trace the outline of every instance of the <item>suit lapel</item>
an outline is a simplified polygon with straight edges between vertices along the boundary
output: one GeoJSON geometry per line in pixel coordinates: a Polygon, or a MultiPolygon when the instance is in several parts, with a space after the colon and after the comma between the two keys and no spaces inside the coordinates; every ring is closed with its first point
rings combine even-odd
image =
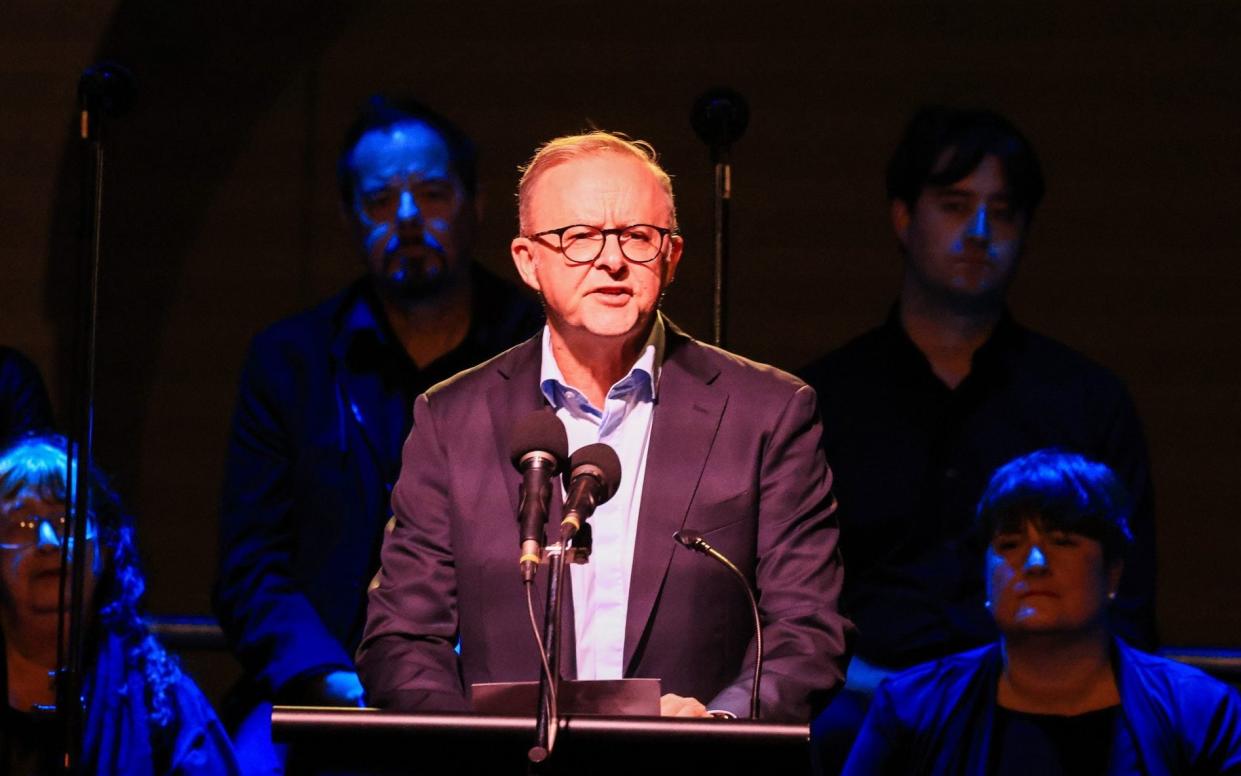
{"type": "Polygon", "coordinates": [[[645,471],[631,577],[624,650],[625,672],[629,673],[668,570],[676,544],[673,534],[682,527],[705,467],[728,397],[724,391],[711,385],[719,371],[702,359],[703,349],[674,327],[669,326],[667,348],[661,372],[645,471]]]}
{"type": "MultiPolygon", "coordinates": [[[[508,462],[510,456],[510,435],[515,424],[523,417],[547,406],[539,385],[542,350],[541,333],[511,351],[494,366],[502,377],[488,392],[487,402],[492,424],[493,435],[500,461],[508,462]]],[[[566,565],[562,603],[562,624],[560,646],[560,662],[563,674],[567,679],[576,677],[575,636],[572,585],[566,565]]],[[[511,526],[514,548],[517,549],[518,528],[515,517],[519,506],[520,473],[507,462],[504,466],[504,487],[508,493],[513,519],[511,526]]],[[[559,491],[555,491],[549,506],[548,532],[558,531],[563,506],[559,491]]],[[[535,585],[536,607],[546,600],[549,571],[546,565],[539,570],[535,585]]],[[[513,573],[516,579],[516,562],[513,573]]]]}
{"type": "MultiPolygon", "coordinates": [[[[500,461],[508,461],[510,457],[510,436],[515,425],[522,417],[546,406],[539,387],[541,347],[540,337],[536,336],[509,352],[493,366],[503,379],[495,383],[487,393],[487,403],[492,423],[493,439],[500,461]]],[[[506,483],[512,509],[515,516],[519,505],[518,493],[521,477],[511,465],[505,465],[506,483]]]]}

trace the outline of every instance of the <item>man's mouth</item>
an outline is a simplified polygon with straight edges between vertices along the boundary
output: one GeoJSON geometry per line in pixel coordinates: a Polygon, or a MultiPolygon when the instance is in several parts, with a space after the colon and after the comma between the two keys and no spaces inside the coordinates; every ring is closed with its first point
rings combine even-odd
{"type": "Polygon", "coordinates": [[[624,286],[603,286],[593,289],[591,293],[594,293],[608,295],[632,295],[633,291],[629,288],[624,286]]]}
{"type": "Polygon", "coordinates": [[[399,280],[412,273],[430,276],[437,274],[443,269],[445,262],[441,252],[425,244],[408,244],[399,246],[393,250],[388,252],[385,258],[385,264],[388,276],[399,280]]]}

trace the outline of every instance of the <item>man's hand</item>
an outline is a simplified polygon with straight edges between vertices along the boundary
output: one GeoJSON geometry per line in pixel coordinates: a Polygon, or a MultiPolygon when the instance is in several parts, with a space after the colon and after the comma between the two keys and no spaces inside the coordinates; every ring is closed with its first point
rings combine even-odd
{"type": "Polygon", "coordinates": [[[281,701],[299,705],[354,707],[364,706],[364,690],[357,673],[352,671],[339,670],[323,675],[300,681],[288,691],[281,701]]]}
{"type": "Polygon", "coordinates": [[[705,706],[695,698],[688,698],[669,693],[662,696],[660,700],[661,716],[670,717],[705,717],[709,715],[705,706]]]}
{"type": "Polygon", "coordinates": [[[891,676],[895,675],[896,671],[879,667],[869,663],[855,655],[850,662],[846,676],[845,689],[873,697],[880,683],[891,676]]]}

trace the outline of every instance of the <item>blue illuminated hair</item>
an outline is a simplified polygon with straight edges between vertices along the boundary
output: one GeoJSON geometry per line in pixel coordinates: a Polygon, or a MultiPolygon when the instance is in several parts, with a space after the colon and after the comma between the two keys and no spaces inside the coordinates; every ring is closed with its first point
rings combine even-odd
{"type": "Polygon", "coordinates": [[[999,159],[1014,208],[1030,218],[1044,196],[1045,186],[1040,163],[1033,147],[1028,140],[1008,119],[990,110],[973,110],[933,105],[921,108],[911,119],[888,165],[886,179],[888,199],[904,201],[911,209],[926,186],[948,186],[966,177],[975,170],[986,156],[993,155],[999,159]]]}
{"type": "MultiPolygon", "coordinates": [[[[99,545],[106,561],[94,597],[95,615],[99,627],[120,637],[126,649],[126,667],[143,672],[147,690],[150,718],[156,725],[165,726],[172,720],[172,691],[182,675],[177,662],[168,655],[149,632],[141,615],[141,599],[145,590],[145,579],[140,567],[132,517],[127,513],[99,470],[92,466],[87,508],[97,527],[99,545]]],[[[50,434],[35,434],[12,439],[0,453],[0,500],[7,502],[30,496],[49,501],[66,502],[68,490],[66,483],[67,442],[63,436],[50,434]]]]}
{"type": "Polygon", "coordinates": [[[337,173],[340,197],[347,210],[354,197],[354,179],[351,161],[352,153],[363,136],[371,131],[388,129],[397,124],[413,120],[429,126],[445,142],[455,172],[469,198],[474,199],[477,189],[477,150],[472,140],[454,123],[429,107],[411,98],[390,98],[380,93],[371,97],[346,131],[337,163],[337,173]]]}
{"type": "Polygon", "coordinates": [[[985,536],[990,539],[998,533],[1018,530],[1026,521],[1033,520],[1042,526],[1078,534],[1097,540],[1102,544],[1105,560],[1109,561],[1123,558],[1133,540],[1128,524],[1131,513],[1131,501],[1125,488],[1107,465],[1089,460],[1077,454],[1054,449],[1043,449],[1012,460],[996,470],[978,504],[977,517],[985,536]]]}

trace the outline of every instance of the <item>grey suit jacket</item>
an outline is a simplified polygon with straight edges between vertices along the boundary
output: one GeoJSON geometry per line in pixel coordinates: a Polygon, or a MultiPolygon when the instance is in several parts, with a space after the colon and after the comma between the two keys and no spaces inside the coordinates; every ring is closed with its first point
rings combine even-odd
{"type": "MultiPolygon", "coordinates": [[[[813,390],[792,376],[697,342],[669,325],[640,506],[624,650],[625,676],[661,678],[663,691],[698,698],[709,707],[747,716],[753,659],[752,619],[743,591],[719,564],[677,546],[672,534],[683,527],[698,530],[746,573],[759,589],[766,658],[761,690],[763,719],[808,720],[842,684],[849,623],[835,608],[842,581],[830,472],[824,457],[813,390]]],[[[538,385],[541,351],[537,337],[428,391],[415,402],[413,429],[405,444],[403,469],[393,494],[395,527],[384,542],[378,583],[370,593],[367,624],[356,662],[372,703],[384,707],[429,711],[466,708],[465,689],[473,682],[536,680],[539,662],[518,568],[517,496],[520,477],[508,460],[507,445],[515,421],[545,405],[538,385]]],[[[574,676],[571,597],[567,595],[561,666],[567,676],[574,676]]],[[[541,611],[547,574],[542,571],[535,601],[541,611]]]]}

